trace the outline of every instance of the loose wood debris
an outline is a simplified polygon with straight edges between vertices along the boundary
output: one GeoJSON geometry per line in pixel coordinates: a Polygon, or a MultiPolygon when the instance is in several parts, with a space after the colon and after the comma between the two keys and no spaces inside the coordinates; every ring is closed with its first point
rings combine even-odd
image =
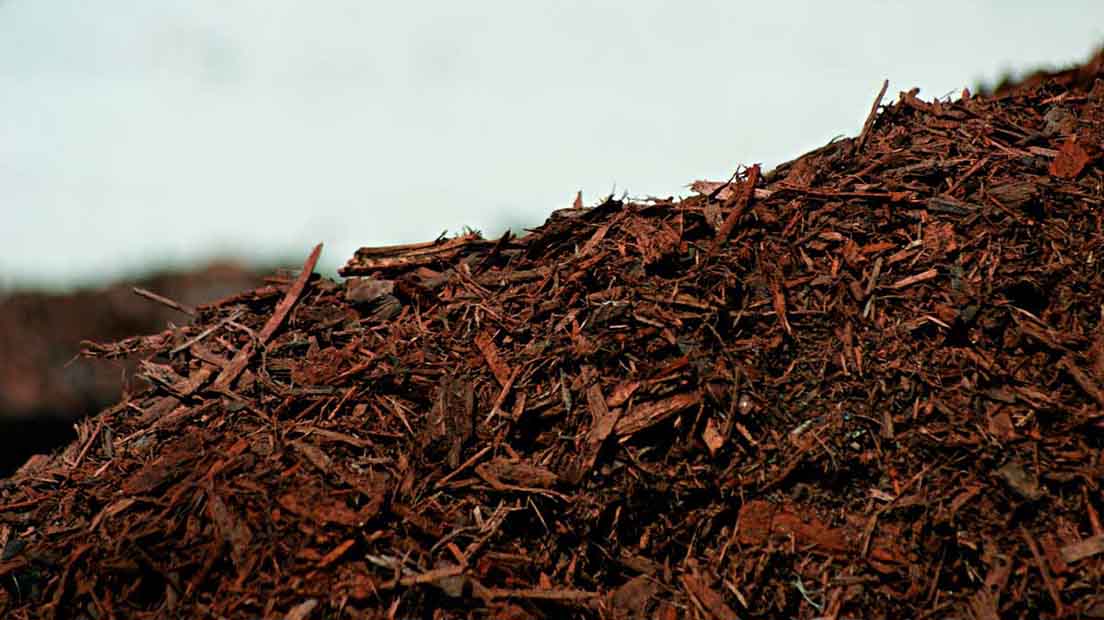
{"type": "Polygon", "coordinates": [[[145,351],[150,388],[82,423],[78,439],[54,459],[34,459],[0,489],[0,610],[5,618],[476,618],[1021,618],[1104,617],[1104,531],[1100,519],[1104,432],[1103,83],[1083,89],[1050,82],[1001,98],[923,101],[909,91],[871,117],[859,139],[841,139],[763,175],[754,165],[727,182],[696,182],[697,196],[562,210],[527,235],[486,241],[473,234],[428,243],[361,250],[343,268],[346,284],[309,276],[317,250],[299,277],[199,307],[194,325],[111,344],[87,344],[87,355],[111,358],[145,351]]]}
{"type": "Polygon", "coordinates": [[[111,340],[162,329],[169,323],[180,325],[190,322],[189,304],[208,302],[262,282],[261,276],[231,263],[217,263],[190,272],[157,274],[144,278],[138,287],[117,285],[102,289],[61,294],[36,292],[0,292],[0,476],[10,476],[32,453],[45,452],[73,438],[72,424],[119,400],[122,390],[120,379],[124,368],[133,367],[132,363],[109,364],[77,358],[82,339],[111,340]]]}

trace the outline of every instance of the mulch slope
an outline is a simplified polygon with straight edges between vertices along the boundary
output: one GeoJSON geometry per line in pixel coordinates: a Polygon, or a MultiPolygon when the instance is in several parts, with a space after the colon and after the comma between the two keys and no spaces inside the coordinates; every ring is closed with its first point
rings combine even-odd
{"type": "Polygon", "coordinates": [[[89,419],[64,454],[31,461],[0,490],[0,610],[5,618],[462,618],[944,618],[1104,617],[1104,532],[1099,484],[1104,472],[1104,232],[1102,228],[1104,83],[1086,90],[1047,83],[1011,97],[928,103],[907,92],[870,119],[859,138],[840,140],[763,175],[753,166],[726,183],[695,182],[696,195],[683,200],[605,201],[596,207],[561,210],[527,236],[485,240],[473,235],[408,246],[363,249],[343,268],[344,284],[311,276],[317,248],[298,277],[203,306],[194,325],[108,345],[87,345],[90,356],[154,355],[141,369],[153,387],[89,419]]]}
{"type": "MultiPolygon", "coordinates": [[[[161,329],[169,322],[180,324],[188,322],[189,316],[165,306],[150,303],[133,293],[131,285],[116,284],[105,288],[62,293],[26,292],[0,293],[0,368],[0,418],[54,415],[76,419],[118,401],[120,396],[120,369],[107,364],[72,359],[80,352],[81,339],[113,340],[161,329]]],[[[190,272],[166,272],[145,277],[134,283],[141,288],[157,291],[184,304],[208,302],[262,282],[261,276],[231,263],[216,263],[190,272]]]]}
{"type": "MultiPolygon", "coordinates": [[[[134,366],[128,361],[110,364],[78,357],[82,339],[112,340],[163,329],[168,323],[185,324],[190,320],[186,314],[159,304],[152,303],[134,294],[130,285],[116,284],[105,288],[56,293],[26,291],[0,292],[0,476],[9,476],[33,454],[69,442],[75,435],[71,426],[80,419],[119,401],[123,386],[119,385],[123,371],[134,366]]],[[[151,275],[131,284],[158,292],[187,305],[208,302],[262,282],[260,275],[232,263],[216,263],[188,272],[165,272],[151,275]]]]}
{"type": "Polygon", "coordinates": [[[1091,89],[1095,80],[1104,74],[1104,46],[1083,63],[1070,67],[1062,69],[1035,71],[1019,79],[1008,79],[997,84],[991,94],[1000,97],[1004,96],[1029,93],[1049,81],[1051,87],[1058,87],[1068,89],[1080,89],[1087,90],[1091,89]]]}

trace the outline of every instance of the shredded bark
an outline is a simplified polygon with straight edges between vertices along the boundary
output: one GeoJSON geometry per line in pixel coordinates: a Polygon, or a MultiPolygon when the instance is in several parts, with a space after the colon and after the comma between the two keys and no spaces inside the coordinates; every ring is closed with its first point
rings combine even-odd
{"type": "Polygon", "coordinates": [[[343,284],[312,275],[314,252],[298,278],[198,307],[194,323],[155,335],[85,346],[87,356],[113,358],[143,352],[149,388],[81,423],[78,439],[53,458],[34,458],[0,488],[0,614],[7,618],[736,618],[1047,618],[1104,616],[1104,549],[1099,482],[1104,474],[1104,166],[1104,82],[1045,80],[1009,95],[925,101],[910,92],[874,109],[858,139],[841,139],[764,174],[753,165],[726,182],[697,181],[691,198],[629,202],[610,198],[593,207],[560,210],[525,236],[486,240],[475,234],[411,245],[360,249],[342,270],[343,284]]]}

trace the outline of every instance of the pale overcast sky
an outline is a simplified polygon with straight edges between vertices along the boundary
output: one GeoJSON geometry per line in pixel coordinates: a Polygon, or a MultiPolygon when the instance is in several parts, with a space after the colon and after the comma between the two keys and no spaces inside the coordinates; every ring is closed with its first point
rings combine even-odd
{"type": "Polygon", "coordinates": [[[891,78],[889,98],[915,84],[928,97],[948,95],[1007,70],[1079,62],[1104,40],[1104,1],[769,2],[538,2],[492,1],[389,3],[349,0],[294,2],[287,0],[0,0],[0,286],[31,282],[59,286],[103,280],[155,266],[182,265],[223,254],[251,258],[289,256],[299,262],[315,242],[326,241],[323,265],[330,272],[359,246],[424,240],[467,225],[498,235],[506,226],[537,225],[551,209],[567,206],[580,188],[588,205],[614,190],[636,196],[686,194],[686,184],[698,178],[726,178],[738,164],[776,165],[838,136],[857,133],[883,78],[891,78]]]}

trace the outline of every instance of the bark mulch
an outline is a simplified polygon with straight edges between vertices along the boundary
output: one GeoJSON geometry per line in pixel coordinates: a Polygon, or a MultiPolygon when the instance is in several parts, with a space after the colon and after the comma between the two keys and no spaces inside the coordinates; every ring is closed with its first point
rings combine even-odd
{"type": "Polygon", "coordinates": [[[200,307],[192,325],[84,349],[93,358],[148,354],[139,371],[152,386],[81,423],[78,439],[53,458],[34,458],[0,488],[0,613],[6,618],[980,618],[1104,617],[1104,532],[1100,484],[1104,473],[1104,168],[1104,82],[1069,86],[1046,81],[1014,95],[925,102],[909,91],[883,107],[879,96],[859,137],[836,141],[769,172],[742,168],[727,182],[696,182],[686,200],[605,201],[558,212],[526,235],[485,240],[472,233],[415,245],[361,249],[343,269],[343,283],[312,276],[319,246],[298,275],[200,307]]]}
{"type": "Polygon", "coordinates": [[[0,476],[9,476],[33,454],[67,443],[76,436],[71,427],[80,419],[119,401],[123,388],[119,381],[124,371],[134,366],[130,362],[112,363],[77,358],[82,339],[111,340],[163,329],[168,323],[185,324],[191,319],[186,313],[158,304],[152,304],[133,293],[134,288],[156,291],[186,305],[207,302],[261,283],[261,275],[226,261],[187,272],[163,272],[144,277],[130,285],[118,284],[101,288],[61,293],[22,290],[0,293],[0,476]]]}

